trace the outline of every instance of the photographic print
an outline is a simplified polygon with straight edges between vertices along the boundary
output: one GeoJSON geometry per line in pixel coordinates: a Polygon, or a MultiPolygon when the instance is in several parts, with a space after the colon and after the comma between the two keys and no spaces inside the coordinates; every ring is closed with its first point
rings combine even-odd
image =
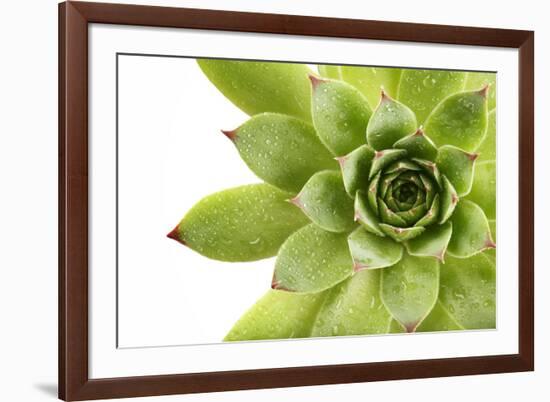
{"type": "MultiPolygon", "coordinates": [[[[186,284],[194,289],[177,301],[194,307],[179,306],[185,327],[201,328],[187,342],[199,343],[426,332],[496,329],[496,234],[496,73],[484,72],[214,59],[173,58],[168,74],[181,74],[175,102],[186,104],[168,118],[186,121],[187,127],[173,129],[158,149],[170,149],[161,192],[170,199],[172,227],[163,226],[162,240],[170,255],[161,257],[162,264],[181,271],[201,271],[186,284]],[[180,145],[178,137],[206,140],[189,150],[180,145]],[[199,156],[190,171],[182,160],[189,153],[199,156]],[[215,191],[201,183],[213,181],[212,170],[221,182],[215,191]],[[202,123],[194,123],[192,115],[202,115],[202,123]],[[215,291],[229,285],[231,292],[215,291]],[[166,189],[183,188],[180,194],[166,189]],[[261,278],[253,271],[260,266],[261,278]],[[188,189],[194,196],[182,196],[188,189]],[[226,277],[243,278],[232,282],[226,277]]],[[[139,233],[141,221],[121,219],[120,229],[139,233]]],[[[163,62],[162,58],[118,55],[122,59],[146,59],[146,63],[163,62]]],[[[139,261],[141,248],[131,248],[139,261]]],[[[125,185],[123,167],[118,186],[125,185]]],[[[126,77],[119,71],[121,86],[126,77]]],[[[119,129],[120,143],[126,135],[119,129]]],[[[124,153],[118,164],[124,167],[124,153]]]]}
{"type": "Polygon", "coordinates": [[[534,32],[514,30],[98,3],[68,2],[59,6],[59,396],[65,400],[112,398],[528,371],[534,370],[533,194],[534,32]]]}

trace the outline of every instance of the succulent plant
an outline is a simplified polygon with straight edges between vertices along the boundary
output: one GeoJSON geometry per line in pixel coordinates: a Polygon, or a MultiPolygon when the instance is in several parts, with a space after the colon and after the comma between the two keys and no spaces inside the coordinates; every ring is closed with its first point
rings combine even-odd
{"type": "Polygon", "coordinates": [[[318,75],[302,64],[201,59],[197,62],[206,76],[228,99],[252,117],[237,129],[222,132],[231,140],[245,163],[264,183],[233,188],[210,195],[198,202],[169,235],[204,256],[223,261],[251,261],[276,256],[272,285],[264,297],[248,310],[224,338],[228,341],[494,328],[496,260],[495,249],[496,189],[495,150],[495,74],[448,71],[320,65],[318,75]]]}

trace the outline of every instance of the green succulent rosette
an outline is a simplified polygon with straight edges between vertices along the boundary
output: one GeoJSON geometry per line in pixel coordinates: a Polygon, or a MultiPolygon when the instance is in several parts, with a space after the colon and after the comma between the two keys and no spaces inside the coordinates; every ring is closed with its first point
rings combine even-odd
{"type": "Polygon", "coordinates": [[[276,256],[271,288],[231,329],[224,339],[229,341],[495,328],[495,221],[496,217],[495,120],[495,75],[491,74],[444,71],[321,65],[318,76],[302,64],[213,60],[197,60],[205,75],[225,96],[252,117],[235,130],[222,132],[232,141],[244,162],[264,183],[233,188],[210,195],[198,202],[169,235],[205,257],[225,261],[251,261],[276,256]]]}

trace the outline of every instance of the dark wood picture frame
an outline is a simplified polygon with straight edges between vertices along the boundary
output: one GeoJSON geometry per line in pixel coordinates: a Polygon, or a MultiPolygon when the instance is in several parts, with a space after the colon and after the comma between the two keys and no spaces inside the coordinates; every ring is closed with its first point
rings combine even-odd
{"type": "Polygon", "coordinates": [[[449,376],[527,371],[534,370],[534,94],[534,32],[527,31],[357,20],[160,7],[76,2],[59,4],[59,398],[66,400],[79,400],[284,387],[449,376]],[[89,23],[97,23],[316,36],[519,48],[519,229],[519,354],[506,355],[303,367],[101,379],[90,379],[88,372],[88,28],[89,23]]]}

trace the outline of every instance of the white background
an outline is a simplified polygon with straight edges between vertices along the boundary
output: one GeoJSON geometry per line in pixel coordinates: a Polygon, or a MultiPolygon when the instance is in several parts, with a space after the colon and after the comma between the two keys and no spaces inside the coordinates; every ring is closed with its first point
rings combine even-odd
{"type": "MultiPolygon", "coordinates": [[[[2,14],[6,17],[1,29],[2,58],[0,80],[0,139],[0,153],[2,196],[0,208],[2,232],[0,295],[3,330],[0,335],[2,388],[3,400],[52,400],[56,379],[56,218],[56,191],[57,29],[57,10],[55,2],[42,0],[2,6],[2,14]]],[[[537,344],[537,373],[532,373],[317,387],[281,390],[236,392],[212,395],[164,397],[158,400],[205,401],[275,401],[279,399],[329,401],[337,399],[363,400],[367,397],[431,401],[438,401],[443,397],[449,401],[478,400],[486,398],[502,401],[515,401],[526,396],[535,401],[547,400],[547,389],[543,381],[550,375],[549,345],[542,341],[537,344]]],[[[533,29],[537,31],[537,71],[550,71],[550,59],[544,49],[550,36],[542,3],[524,1],[518,9],[503,7],[501,2],[486,2],[464,1],[451,14],[437,2],[397,2],[388,7],[381,3],[367,7],[362,2],[342,1],[336,3],[276,1],[255,2],[251,1],[203,1],[165,1],[160,4],[377,19],[533,29]]],[[[549,318],[543,307],[550,305],[550,298],[542,285],[549,282],[550,275],[543,265],[549,256],[544,247],[543,224],[548,221],[548,213],[540,208],[536,211],[538,219],[537,286],[537,336],[542,340],[550,329],[549,318]]],[[[540,89],[537,93],[537,133],[550,132],[549,122],[543,120],[550,100],[540,89]]],[[[537,171],[541,173],[550,168],[542,152],[550,145],[546,136],[540,134],[537,138],[537,171]]],[[[544,181],[540,178],[537,193],[540,207],[545,197],[544,181]]],[[[538,75],[536,88],[550,88],[548,77],[538,75]]]]}

